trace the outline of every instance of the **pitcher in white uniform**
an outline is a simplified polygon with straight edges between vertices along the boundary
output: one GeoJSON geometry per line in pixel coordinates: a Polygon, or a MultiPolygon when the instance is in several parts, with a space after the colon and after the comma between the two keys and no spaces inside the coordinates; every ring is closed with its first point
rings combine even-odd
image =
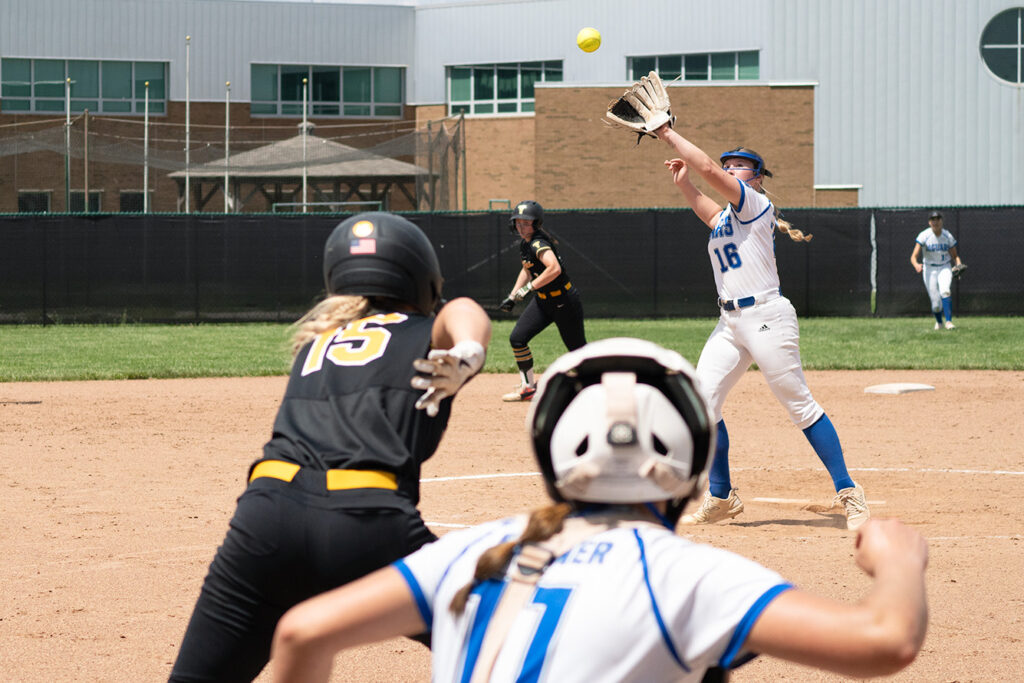
{"type": "Polygon", "coordinates": [[[850,478],[836,429],[808,388],[802,368],[797,317],[791,302],[782,296],[773,243],[776,227],[796,241],[807,241],[811,238],[777,217],[777,210],[762,189],[763,178],[772,176],[759,154],[743,147],[723,153],[718,163],[666,124],[655,132],[679,157],[665,162],[673,175],[673,179],[698,217],[711,228],[708,250],[717,287],[720,319],[701,352],[697,367],[698,376],[708,396],[718,427],[718,445],[710,474],[710,486],[699,509],[682,520],[689,524],[707,524],[734,518],[743,511],[743,504],[731,482],[728,457],[729,441],[721,410],[727,395],[751,365],[756,362],[776,398],[785,407],[792,422],[801,429],[832,478],[836,494],[832,505],[844,507],[848,529],[855,530],[870,517],[863,489],[850,478]],[[688,175],[692,169],[728,202],[724,208],[698,190],[688,175]]]}
{"type": "Polygon", "coordinates": [[[534,450],[552,505],[522,515],[450,533],[386,569],[297,606],[282,618],[275,635],[274,668],[276,681],[327,681],[337,650],[431,628],[433,681],[516,681],[585,682],[725,680],[727,670],[761,653],[857,677],[893,674],[911,662],[922,645],[928,623],[924,580],[928,546],[918,533],[894,520],[873,520],[859,531],[854,553],[857,564],[874,579],[872,588],[856,603],[839,602],[800,591],[771,570],[731,552],[695,543],[672,532],[689,498],[701,490],[714,447],[715,427],[690,365],[679,354],[639,339],[607,339],[590,344],[557,359],[543,376],[527,417],[534,450]]]}
{"type": "Polygon", "coordinates": [[[957,240],[944,226],[941,212],[933,211],[928,220],[929,227],[917,236],[910,260],[916,271],[921,274],[931,302],[931,308],[936,321],[933,329],[938,330],[944,327],[948,330],[956,329],[952,319],[952,307],[951,288],[953,276],[951,267],[962,263],[957,247],[957,240]]]}

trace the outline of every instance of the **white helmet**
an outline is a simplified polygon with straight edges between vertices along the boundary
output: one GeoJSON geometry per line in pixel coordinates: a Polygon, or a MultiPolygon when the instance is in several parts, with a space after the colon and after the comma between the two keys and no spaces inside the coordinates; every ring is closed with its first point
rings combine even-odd
{"type": "Polygon", "coordinates": [[[639,503],[669,500],[674,523],[689,497],[703,489],[714,450],[715,424],[695,381],[695,370],[681,355],[642,339],[614,338],[593,342],[554,361],[542,378],[527,417],[536,456],[550,495],[554,500],[599,503],[639,503]]]}

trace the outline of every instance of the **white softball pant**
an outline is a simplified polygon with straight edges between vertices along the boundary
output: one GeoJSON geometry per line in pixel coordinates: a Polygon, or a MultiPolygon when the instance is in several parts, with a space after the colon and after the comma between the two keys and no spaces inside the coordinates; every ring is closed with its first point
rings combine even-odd
{"type": "Polygon", "coordinates": [[[799,352],[799,332],[796,312],[789,300],[781,296],[770,301],[734,311],[722,311],[718,323],[705,344],[699,358],[696,370],[700,385],[713,410],[716,422],[722,420],[722,407],[726,397],[753,362],[757,364],[776,398],[786,409],[792,422],[801,429],[809,427],[823,415],[824,411],[812,396],[805,379],[799,352]]]}
{"type": "Polygon", "coordinates": [[[933,313],[943,311],[942,300],[951,296],[952,272],[951,262],[941,265],[932,265],[924,264],[922,277],[930,299],[933,313]]]}

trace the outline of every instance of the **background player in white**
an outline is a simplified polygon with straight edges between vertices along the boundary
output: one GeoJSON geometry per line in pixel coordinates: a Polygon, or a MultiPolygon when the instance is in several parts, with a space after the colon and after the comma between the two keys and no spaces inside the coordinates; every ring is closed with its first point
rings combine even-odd
{"type": "Polygon", "coordinates": [[[672,530],[690,495],[700,491],[714,446],[714,427],[708,407],[695,385],[693,368],[679,354],[636,339],[607,339],[560,357],[543,376],[528,417],[536,457],[553,504],[532,513],[450,533],[386,569],[297,606],[284,616],[275,634],[274,667],[278,681],[327,681],[335,651],[432,627],[433,681],[700,681],[709,668],[734,666],[759,653],[855,676],[889,675],[911,663],[921,646],[928,622],[924,578],[928,546],[918,533],[894,520],[872,520],[859,531],[854,560],[875,582],[855,605],[814,596],[791,586],[774,572],[733,553],[689,541],[672,530]]]}
{"type": "Polygon", "coordinates": [[[771,175],[759,154],[743,147],[721,154],[721,165],[666,124],[655,131],[680,157],[666,162],[674,181],[699,218],[711,228],[708,250],[719,296],[720,318],[698,358],[697,373],[718,422],[718,445],[710,475],[710,487],[700,508],[682,521],[693,524],[712,523],[738,516],[744,507],[731,483],[728,460],[729,440],[721,409],[726,397],[753,362],[757,363],[773,394],[786,409],[792,422],[801,429],[833,479],[836,496],[833,504],[844,506],[848,529],[855,530],[870,517],[863,489],[850,478],[835,427],[808,390],[800,357],[797,315],[789,300],[782,296],[774,251],[774,238],[776,226],[798,242],[811,239],[778,218],[776,208],[763,192],[762,180],[771,175]],[[728,202],[724,208],[698,190],[688,176],[691,168],[728,202]]]}
{"type": "Polygon", "coordinates": [[[952,319],[952,301],[951,296],[952,266],[962,264],[957,248],[957,241],[951,233],[943,227],[943,219],[940,212],[934,210],[928,219],[929,227],[918,234],[910,260],[917,273],[922,273],[924,283],[930,299],[932,311],[936,320],[934,329],[939,331],[943,326],[949,330],[955,329],[952,319]]]}

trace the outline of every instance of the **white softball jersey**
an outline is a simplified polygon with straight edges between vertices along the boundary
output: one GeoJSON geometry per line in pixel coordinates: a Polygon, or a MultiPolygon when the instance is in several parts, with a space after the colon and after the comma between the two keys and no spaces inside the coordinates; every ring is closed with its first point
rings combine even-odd
{"type": "Polygon", "coordinates": [[[941,266],[951,263],[951,257],[949,250],[957,246],[957,241],[948,230],[944,229],[937,236],[931,228],[927,228],[917,236],[916,241],[922,248],[922,261],[925,266],[941,266]]]}
{"type": "MultiPolygon", "coordinates": [[[[699,681],[708,667],[741,664],[749,655],[740,651],[750,629],[769,602],[790,587],[778,574],[736,554],[686,540],[667,529],[647,526],[639,528],[616,528],[598,534],[572,548],[545,571],[532,596],[514,620],[494,665],[491,681],[699,681]]],[[[468,681],[491,617],[506,582],[499,580],[484,581],[474,589],[463,614],[456,616],[448,609],[453,596],[471,580],[480,554],[491,547],[519,537],[525,525],[525,515],[450,533],[394,564],[407,581],[425,621],[432,626],[433,681],[468,681]]]]}
{"type": "Polygon", "coordinates": [[[774,208],[770,200],[741,181],[737,180],[741,189],[741,198],[736,207],[729,203],[719,215],[717,222],[709,237],[708,249],[719,297],[725,300],[754,296],[773,290],[778,290],[780,285],[774,249],[774,208]]]}

